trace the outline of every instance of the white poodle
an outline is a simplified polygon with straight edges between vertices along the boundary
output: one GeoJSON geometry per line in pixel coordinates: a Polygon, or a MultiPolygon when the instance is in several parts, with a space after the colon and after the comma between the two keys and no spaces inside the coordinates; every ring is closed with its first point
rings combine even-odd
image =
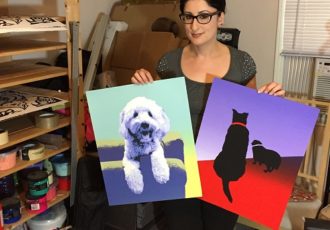
{"type": "Polygon", "coordinates": [[[125,177],[127,183],[130,190],[136,194],[142,194],[144,186],[143,176],[140,170],[140,156],[146,155],[150,155],[153,175],[155,179],[158,183],[163,184],[169,180],[170,174],[169,167],[165,158],[162,143],[162,139],[169,130],[170,126],[169,119],[161,107],[154,101],[144,97],[136,97],[127,103],[120,115],[120,133],[125,139],[125,146],[123,162],[125,177]]]}

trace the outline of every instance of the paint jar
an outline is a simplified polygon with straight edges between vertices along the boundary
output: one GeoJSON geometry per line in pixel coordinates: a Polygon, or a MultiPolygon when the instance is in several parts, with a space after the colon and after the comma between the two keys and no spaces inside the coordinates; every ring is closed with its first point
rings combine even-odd
{"type": "Polygon", "coordinates": [[[70,189],[71,181],[70,176],[66,176],[68,177],[58,177],[58,189],[60,190],[69,191],[70,189]]]}
{"type": "Polygon", "coordinates": [[[20,152],[21,158],[23,160],[36,160],[42,158],[44,155],[45,149],[45,145],[36,141],[32,140],[27,142],[22,145],[19,152],[20,152]]]}
{"type": "Polygon", "coordinates": [[[57,191],[57,187],[55,183],[51,184],[53,185],[50,185],[49,189],[46,195],[46,197],[47,201],[51,201],[52,200],[56,197],[57,191]]]}
{"type": "Polygon", "coordinates": [[[43,171],[32,171],[27,175],[28,187],[28,191],[30,195],[35,196],[42,196],[47,194],[49,185],[48,182],[48,176],[47,172],[43,171]]]}
{"type": "Polygon", "coordinates": [[[17,222],[21,217],[20,207],[21,207],[20,201],[18,198],[14,197],[11,197],[1,200],[1,202],[3,206],[3,216],[4,224],[9,224],[17,222]]]}
{"type": "Polygon", "coordinates": [[[11,174],[12,175],[5,176],[0,179],[0,200],[5,198],[13,196],[15,193],[15,184],[13,175],[11,174]]]}
{"type": "Polygon", "coordinates": [[[0,202],[0,230],[3,230],[4,228],[3,213],[2,205],[0,202]]]}
{"type": "Polygon", "coordinates": [[[53,184],[54,180],[54,176],[52,163],[47,159],[45,161],[44,159],[43,166],[44,168],[48,174],[48,181],[49,185],[53,184]]]}
{"type": "Polygon", "coordinates": [[[11,148],[5,148],[7,149],[0,150],[0,171],[8,170],[9,169],[13,168],[16,164],[16,158],[17,148],[9,147],[11,148]]]}
{"type": "Polygon", "coordinates": [[[26,206],[29,213],[31,213],[38,214],[43,212],[46,210],[47,210],[48,205],[47,204],[47,200],[46,195],[42,196],[32,196],[31,194],[27,193],[26,196],[26,206]]]}
{"type": "Polygon", "coordinates": [[[45,212],[27,221],[27,224],[30,230],[42,230],[59,229],[62,227],[65,221],[67,216],[67,212],[63,202],[60,203],[52,207],[45,212]]]}
{"type": "Polygon", "coordinates": [[[66,157],[62,156],[63,157],[56,157],[52,159],[53,167],[54,165],[56,175],[61,177],[65,177],[70,175],[71,173],[71,165],[69,161],[66,157]]]}

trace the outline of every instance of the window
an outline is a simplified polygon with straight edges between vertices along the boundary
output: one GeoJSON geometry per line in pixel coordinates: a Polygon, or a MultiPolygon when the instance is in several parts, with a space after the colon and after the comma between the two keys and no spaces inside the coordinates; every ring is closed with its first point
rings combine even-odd
{"type": "Polygon", "coordinates": [[[285,5],[284,20],[283,48],[281,54],[284,55],[297,55],[321,57],[330,57],[330,0],[286,0],[284,4],[285,5]]]}

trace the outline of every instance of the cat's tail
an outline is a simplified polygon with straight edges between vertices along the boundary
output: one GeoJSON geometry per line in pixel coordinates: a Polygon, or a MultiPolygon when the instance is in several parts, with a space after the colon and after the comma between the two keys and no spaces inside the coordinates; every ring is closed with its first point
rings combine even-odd
{"type": "Polygon", "coordinates": [[[223,189],[224,192],[228,200],[232,203],[232,199],[233,200],[230,192],[229,185],[229,181],[227,180],[222,179],[223,189]]]}

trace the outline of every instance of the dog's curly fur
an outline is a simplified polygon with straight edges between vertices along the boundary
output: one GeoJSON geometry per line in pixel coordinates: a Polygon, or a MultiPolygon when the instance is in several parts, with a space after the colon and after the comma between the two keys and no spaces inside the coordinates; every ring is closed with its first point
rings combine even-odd
{"type": "Polygon", "coordinates": [[[145,155],[150,155],[153,175],[156,181],[161,184],[166,183],[170,177],[170,172],[169,167],[165,158],[162,143],[162,139],[170,129],[170,123],[168,117],[160,106],[156,104],[156,102],[145,97],[136,97],[127,103],[120,114],[120,132],[125,140],[125,146],[123,162],[125,177],[127,183],[130,190],[136,194],[142,194],[144,186],[143,176],[140,170],[140,164],[139,157],[145,155]]]}

